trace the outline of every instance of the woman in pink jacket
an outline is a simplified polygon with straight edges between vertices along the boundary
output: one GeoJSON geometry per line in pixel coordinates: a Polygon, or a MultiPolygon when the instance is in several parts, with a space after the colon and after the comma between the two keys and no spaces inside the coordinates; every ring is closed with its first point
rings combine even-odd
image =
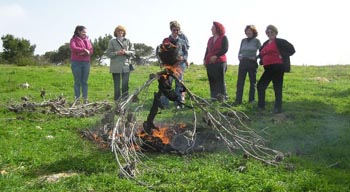
{"type": "Polygon", "coordinates": [[[84,100],[84,104],[88,103],[88,79],[90,71],[90,57],[93,53],[93,48],[91,43],[86,34],[86,27],[78,25],[75,29],[74,34],[70,41],[71,57],[71,67],[74,78],[74,91],[75,99],[80,99],[80,88],[82,92],[82,96],[84,100]]]}

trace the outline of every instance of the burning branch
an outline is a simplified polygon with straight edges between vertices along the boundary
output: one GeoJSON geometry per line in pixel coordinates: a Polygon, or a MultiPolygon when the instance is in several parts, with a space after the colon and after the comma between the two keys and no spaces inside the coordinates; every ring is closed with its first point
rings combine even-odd
{"type": "MultiPolygon", "coordinates": [[[[104,118],[109,120],[107,125],[115,125],[108,132],[108,138],[110,142],[112,152],[114,152],[117,162],[120,168],[120,176],[133,179],[138,172],[137,165],[142,162],[143,153],[144,148],[160,150],[169,149],[182,154],[198,150],[204,150],[211,147],[199,142],[201,140],[208,140],[210,135],[213,141],[218,142],[224,142],[229,150],[233,152],[238,149],[244,152],[245,156],[249,156],[270,165],[277,166],[282,159],[283,155],[281,152],[266,147],[264,139],[244,123],[250,119],[242,112],[236,111],[222,99],[218,98],[222,105],[210,102],[194,94],[178,78],[176,65],[178,64],[176,52],[177,47],[166,41],[161,45],[159,56],[163,63],[168,63],[164,69],[156,74],[152,74],[147,82],[146,82],[132,94],[125,99],[120,100],[112,114],[106,116],[116,116],[116,120],[113,118],[104,118]],[[187,106],[193,112],[191,126],[183,125],[178,121],[166,128],[156,126],[154,122],[159,110],[162,106],[160,100],[162,94],[170,100],[185,105],[178,100],[179,98],[171,86],[169,78],[172,78],[180,83],[189,96],[187,106]],[[135,106],[135,98],[140,98],[140,94],[144,92],[148,93],[148,88],[156,79],[158,82],[158,92],[155,92],[151,108],[149,111],[146,122],[143,112],[144,102],[139,100],[135,106]],[[201,132],[196,128],[200,125],[205,126],[214,133],[210,133],[206,136],[201,136],[201,132]],[[200,120],[204,120],[204,125],[200,120]],[[216,133],[217,137],[212,137],[216,133]]],[[[183,120],[188,119],[188,114],[183,120]]]]}
{"type": "Polygon", "coordinates": [[[145,122],[142,122],[143,103],[139,103],[137,107],[131,107],[133,104],[133,98],[137,97],[151,85],[153,81],[161,79],[164,71],[151,76],[149,80],[126,99],[121,101],[117,106],[115,111],[116,119],[113,131],[109,136],[111,141],[112,152],[114,152],[117,162],[120,168],[120,175],[127,178],[133,178],[138,173],[137,164],[142,162],[143,153],[142,152],[144,147],[152,147],[152,143],[156,148],[158,147],[155,143],[165,148],[169,147],[178,152],[183,153],[188,153],[199,147],[196,143],[198,138],[197,126],[204,123],[199,120],[203,119],[206,125],[217,134],[221,141],[225,143],[228,149],[232,152],[239,149],[243,151],[246,155],[270,165],[277,166],[284,155],[278,151],[265,146],[265,140],[245,124],[250,119],[242,112],[233,110],[233,107],[225,103],[219,106],[204,99],[194,94],[181,82],[186,89],[187,94],[189,98],[188,102],[192,111],[193,117],[192,127],[181,128],[179,124],[173,126],[169,128],[164,129],[155,126],[153,121],[157,113],[159,107],[156,102],[158,98],[156,93],[152,107],[156,110],[149,113],[156,113],[151,119],[153,127],[145,127],[145,122]],[[162,137],[165,136],[168,137],[166,142],[162,137]],[[153,141],[150,145],[149,140],[153,141]],[[163,133],[160,134],[161,129],[163,133]]]}

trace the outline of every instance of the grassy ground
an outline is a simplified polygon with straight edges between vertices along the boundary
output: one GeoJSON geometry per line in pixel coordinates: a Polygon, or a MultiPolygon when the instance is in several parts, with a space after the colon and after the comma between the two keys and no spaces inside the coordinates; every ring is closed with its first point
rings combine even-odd
{"type": "MultiPolygon", "coordinates": [[[[294,66],[291,73],[285,74],[283,113],[276,115],[271,114],[274,99],[272,85],[267,89],[267,110],[263,112],[256,111],[256,104],[244,104],[235,108],[245,112],[252,120],[250,126],[267,139],[269,147],[291,154],[285,161],[293,166],[270,167],[251,159],[245,160],[241,156],[223,152],[207,153],[200,153],[184,156],[169,154],[148,154],[143,161],[145,165],[140,168],[142,174],[137,178],[148,183],[147,187],[136,181],[121,179],[117,176],[119,171],[113,154],[108,150],[103,150],[81,137],[80,131],[91,127],[100,120],[100,116],[85,118],[60,118],[54,115],[35,113],[23,113],[17,114],[7,109],[10,104],[21,103],[21,96],[28,96],[34,101],[41,102],[40,90],[44,88],[48,99],[63,94],[71,103],[73,99],[72,76],[69,66],[49,67],[19,67],[0,65],[0,191],[173,191],[350,191],[350,86],[350,66],[294,66]],[[61,174],[58,181],[50,181],[55,174],[61,174]],[[19,85],[26,82],[31,85],[27,90],[19,85]],[[238,170],[241,165],[248,167],[243,171],[238,170]]],[[[112,101],[113,89],[111,76],[106,67],[92,67],[89,83],[89,101],[112,101]]],[[[205,69],[201,66],[192,66],[185,73],[185,83],[192,92],[205,98],[209,97],[208,85],[205,69]]],[[[137,67],[130,80],[130,91],[134,90],[147,80],[150,73],[159,71],[158,67],[137,67]]],[[[230,66],[227,72],[226,80],[230,103],[234,101],[237,75],[237,66],[230,66]]],[[[247,83],[244,95],[246,101],[248,96],[247,83]]],[[[156,85],[152,85],[150,92],[156,89],[156,85]]],[[[258,78],[263,71],[259,67],[258,78]]]]}

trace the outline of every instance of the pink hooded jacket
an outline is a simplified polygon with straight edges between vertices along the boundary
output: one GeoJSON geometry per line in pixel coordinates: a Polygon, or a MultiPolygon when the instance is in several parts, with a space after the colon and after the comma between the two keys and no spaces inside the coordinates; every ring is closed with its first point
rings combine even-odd
{"type": "Polygon", "coordinates": [[[77,36],[75,36],[71,39],[70,43],[71,55],[71,61],[90,61],[90,57],[93,53],[93,48],[91,43],[89,39],[87,38],[83,38],[83,39],[77,36]],[[89,50],[90,54],[89,55],[83,50],[85,49],[89,50]]]}

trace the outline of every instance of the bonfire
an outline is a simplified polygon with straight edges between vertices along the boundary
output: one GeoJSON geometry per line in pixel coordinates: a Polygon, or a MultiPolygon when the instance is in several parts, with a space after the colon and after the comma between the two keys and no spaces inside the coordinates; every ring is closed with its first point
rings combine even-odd
{"type": "Polygon", "coordinates": [[[242,151],[244,155],[257,159],[267,164],[275,166],[279,165],[283,157],[282,153],[266,146],[264,139],[253,130],[245,123],[250,120],[243,112],[237,111],[231,106],[223,100],[218,99],[220,103],[207,100],[196,95],[182,82],[178,78],[178,70],[176,56],[176,51],[177,47],[169,42],[164,41],[159,50],[159,57],[164,67],[159,73],[150,74],[149,79],[141,86],[126,98],[120,100],[117,104],[115,108],[105,115],[101,120],[102,124],[98,129],[98,133],[91,131],[87,131],[84,135],[89,138],[110,147],[120,168],[120,172],[119,176],[125,178],[135,178],[135,175],[139,173],[138,164],[142,164],[142,160],[146,151],[171,152],[185,154],[192,153],[198,151],[208,151],[215,150],[215,146],[224,145],[233,154],[237,154],[238,150],[242,151]],[[186,108],[180,111],[175,110],[174,115],[177,119],[163,119],[160,121],[156,119],[160,109],[164,110],[159,99],[163,95],[172,101],[177,102],[175,91],[169,83],[170,78],[180,82],[187,92],[186,108]],[[153,101],[150,108],[145,108],[150,85],[155,82],[158,82],[158,91],[153,94],[153,101]],[[180,112],[185,113],[184,118],[179,117],[180,112]],[[144,115],[148,112],[147,119],[144,115]]]}

